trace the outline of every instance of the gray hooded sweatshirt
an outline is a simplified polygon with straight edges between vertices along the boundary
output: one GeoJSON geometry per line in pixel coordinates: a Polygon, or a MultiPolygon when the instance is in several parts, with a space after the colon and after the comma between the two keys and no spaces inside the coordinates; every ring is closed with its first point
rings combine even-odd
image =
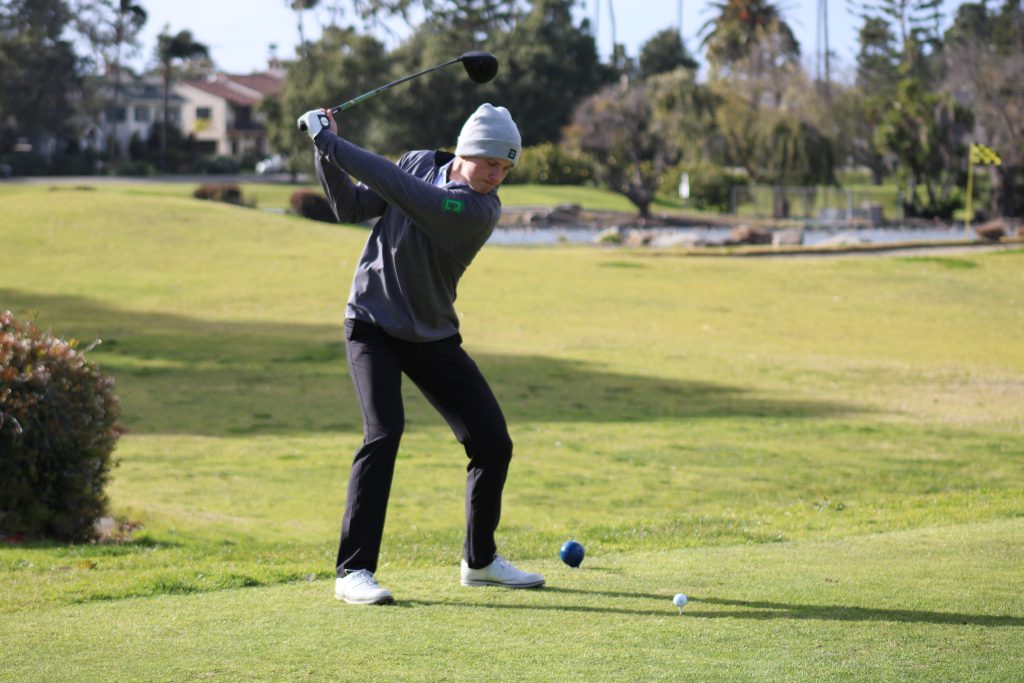
{"type": "Polygon", "coordinates": [[[457,335],[459,323],[454,306],[459,279],[492,233],[502,210],[496,191],[480,195],[463,182],[449,181],[442,188],[433,185],[442,166],[454,157],[450,153],[429,151],[408,152],[396,164],[347,141],[326,129],[315,137],[317,174],[338,221],[352,224],[378,217],[357,265],[346,310],[346,317],[375,324],[399,339],[416,342],[433,341],[457,335]],[[362,182],[353,183],[350,174],[362,182]]]}

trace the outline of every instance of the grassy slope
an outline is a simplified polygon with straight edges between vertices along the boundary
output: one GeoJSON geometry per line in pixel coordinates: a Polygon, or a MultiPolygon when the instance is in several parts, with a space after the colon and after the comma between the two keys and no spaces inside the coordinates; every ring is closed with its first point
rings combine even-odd
{"type": "MultiPolygon", "coordinates": [[[[18,635],[0,647],[12,678],[59,679],[60,663],[47,670],[25,656],[44,651],[87,678],[203,675],[288,677],[337,671],[337,629],[363,629],[405,678],[435,678],[439,656],[454,678],[511,666],[528,679],[565,679],[558,660],[621,680],[679,676],[675,663],[738,678],[1011,678],[1021,658],[1022,598],[1005,587],[1019,583],[1023,468],[1020,402],[1024,389],[1022,253],[946,258],[771,261],[692,260],[589,248],[485,250],[462,283],[459,305],[468,344],[502,399],[517,445],[501,533],[504,550],[547,571],[553,590],[528,595],[461,591],[450,585],[460,547],[462,457],[429,407],[410,390],[407,429],[389,517],[381,575],[408,610],[358,611],[330,604],[328,581],[349,453],[360,440],[358,414],[344,371],[340,318],[352,268],[365,232],[166,196],[21,188],[0,194],[0,241],[13,257],[0,272],[0,307],[26,310],[59,335],[106,341],[90,356],[118,379],[128,427],[111,491],[116,515],[146,524],[135,543],[122,546],[0,548],[0,630],[18,635]],[[571,535],[587,544],[589,558],[580,572],[565,571],[548,558],[571,535]],[[496,623],[515,644],[503,658],[486,649],[493,637],[450,624],[496,623]],[[683,620],[673,619],[667,598],[680,589],[698,597],[683,620]],[[102,656],[127,628],[132,629],[123,661],[102,656]],[[160,631],[169,614],[182,628],[160,631]],[[946,601],[959,591],[970,607],[946,601]]],[[[345,654],[354,678],[395,678],[376,660],[345,654]]]]}
{"type": "Polygon", "coordinates": [[[743,681],[1018,680],[1021,661],[1020,633],[1024,626],[1019,589],[1023,524],[1020,520],[858,537],[841,541],[644,552],[590,558],[575,572],[548,559],[539,565],[552,585],[542,591],[463,590],[453,582],[454,566],[396,570],[390,576],[404,593],[396,608],[355,608],[331,603],[324,581],[41,609],[3,624],[11,638],[3,645],[5,672],[14,680],[325,680],[370,681],[420,680],[625,681],[648,680],[743,681]],[[691,600],[680,619],[669,599],[678,590],[688,590],[691,600]]]}
{"type": "MultiPolygon", "coordinates": [[[[527,185],[508,185],[502,188],[501,193],[503,204],[508,207],[525,206],[552,206],[565,203],[576,203],[590,210],[606,210],[634,213],[637,209],[623,196],[590,187],[578,186],[527,185]]],[[[101,182],[91,182],[87,180],[75,185],[58,182],[49,185],[42,183],[38,185],[0,184],[0,197],[25,192],[37,192],[44,188],[54,198],[66,196],[60,193],[93,191],[114,192],[125,196],[191,198],[199,183],[144,181],[111,181],[106,179],[101,182]]],[[[241,182],[239,184],[244,200],[254,201],[257,209],[283,210],[289,208],[289,199],[296,190],[320,190],[320,185],[253,182],[241,182]]],[[[215,185],[220,181],[213,175],[208,182],[215,185]]]]}

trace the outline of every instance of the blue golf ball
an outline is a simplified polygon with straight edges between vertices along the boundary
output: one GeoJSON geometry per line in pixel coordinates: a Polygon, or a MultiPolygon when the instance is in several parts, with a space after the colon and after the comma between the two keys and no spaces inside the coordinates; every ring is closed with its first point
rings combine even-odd
{"type": "Polygon", "coordinates": [[[564,563],[574,568],[579,567],[583,560],[585,555],[585,550],[583,545],[571,539],[562,545],[560,551],[560,557],[564,563]]]}

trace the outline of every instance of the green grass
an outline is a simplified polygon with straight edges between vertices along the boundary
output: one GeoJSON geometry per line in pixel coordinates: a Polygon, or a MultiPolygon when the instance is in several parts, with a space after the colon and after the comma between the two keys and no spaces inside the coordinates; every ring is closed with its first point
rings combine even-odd
{"type": "MultiPolygon", "coordinates": [[[[761,260],[683,258],[667,253],[584,247],[484,249],[460,286],[464,338],[502,401],[516,445],[499,538],[504,553],[549,577],[547,589],[522,593],[458,588],[464,466],[461,450],[428,404],[411,389],[379,576],[399,600],[396,608],[357,608],[334,603],[330,580],[348,463],[361,438],[359,413],[345,372],[341,320],[351,272],[367,232],[192,200],[175,185],[56,192],[24,186],[0,191],[0,308],[13,308],[62,336],[105,341],[89,355],[118,380],[126,427],[110,492],[116,517],[144,524],[130,544],[69,546],[45,543],[0,547],[0,680],[478,680],[1017,680],[1024,660],[1024,411],[1024,252],[909,258],[761,260]],[[570,536],[586,544],[588,557],[577,572],[557,562],[557,547],[570,536]],[[681,619],[669,601],[676,591],[692,597],[681,619]]],[[[572,193],[541,198],[532,188],[510,188],[523,204],[578,201],[572,193]]]]}
{"type": "MultiPolygon", "coordinates": [[[[795,219],[816,217],[818,211],[826,205],[832,208],[846,209],[846,202],[844,192],[852,192],[853,209],[860,209],[862,204],[867,203],[878,204],[887,220],[899,220],[903,215],[903,208],[900,202],[900,188],[892,180],[879,185],[862,181],[846,182],[839,187],[831,186],[816,186],[817,200],[822,203],[811,205],[812,216],[804,216],[806,210],[798,194],[794,192],[789,193],[790,215],[795,219]]],[[[748,197],[737,207],[737,213],[741,216],[769,218],[773,215],[773,195],[770,187],[763,185],[757,185],[757,203],[748,197]]]]}
{"type": "MultiPolygon", "coordinates": [[[[504,186],[501,191],[502,202],[507,207],[526,206],[552,206],[565,203],[576,203],[590,210],[601,210],[635,212],[637,208],[623,196],[592,187],[580,186],[556,186],[526,184],[504,186]]],[[[72,185],[56,181],[52,184],[27,185],[17,184],[0,184],[0,197],[26,192],[35,193],[43,190],[52,194],[48,197],[63,198],[68,193],[116,193],[122,196],[180,198],[192,199],[194,190],[201,184],[192,182],[124,181],[102,179],[95,182],[86,181],[72,185]]],[[[255,202],[256,209],[283,210],[288,208],[291,195],[298,190],[320,190],[320,184],[249,182],[239,184],[244,200],[255,202]]],[[[216,184],[222,182],[212,175],[206,182],[216,184]]]]}

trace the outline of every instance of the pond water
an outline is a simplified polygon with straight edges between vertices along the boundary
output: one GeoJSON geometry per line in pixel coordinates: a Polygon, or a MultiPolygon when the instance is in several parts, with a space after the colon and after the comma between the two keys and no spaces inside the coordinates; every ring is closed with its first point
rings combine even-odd
{"type": "MultiPolygon", "coordinates": [[[[808,228],[804,230],[803,246],[814,246],[833,239],[840,239],[865,243],[889,243],[931,241],[954,241],[975,238],[973,233],[965,234],[962,227],[929,228],[894,227],[888,228],[839,229],[835,228],[808,228]]],[[[496,228],[488,244],[500,245],[594,244],[601,230],[592,228],[559,227],[555,228],[496,228]]],[[[669,245],[688,237],[699,239],[709,245],[721,244],[729,237],[731,228],[710,227],[682,228],[665,227],[640,230],[627,229],[622,231],[624,239],[632,232],[649,232],[655,234],[654,246],[669,245]]]]}

